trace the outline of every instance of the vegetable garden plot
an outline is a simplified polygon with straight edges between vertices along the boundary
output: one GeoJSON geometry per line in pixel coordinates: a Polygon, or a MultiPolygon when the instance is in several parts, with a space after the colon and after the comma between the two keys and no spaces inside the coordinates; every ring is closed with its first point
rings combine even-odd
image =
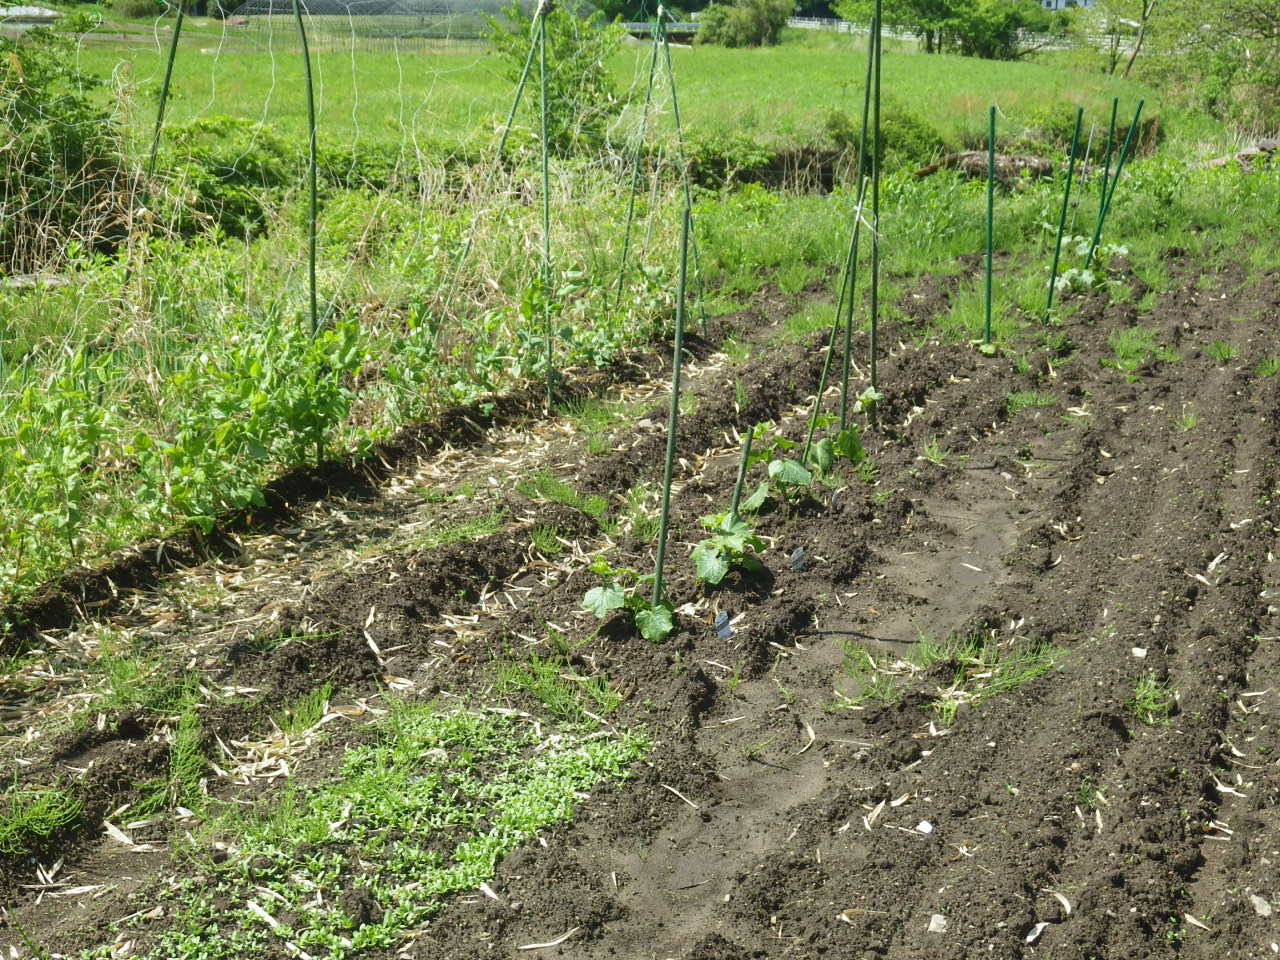
{"type": "MultiPolygon", "coordinates": [[[[593,554],[643,569],[653,554],[643,526],[608,529],[591,516],[605,477],[652,480],[662,465],[646,452],[662,430],[621,424],[594,456],[582,437],[552,448],[505,531],[388,559],[315,585],[296,610],[325,640],[242,654],[221,679],[290,703],[331,675],[329,739],[288,755],[300,790],[331,781],[341,757],[373,735],[347,715],[383,708],[384,673],[413,681],[408,697],[526,710],[549,730],[584,722],[602,731],[645,728],[653,743],[628,782],[593,787],[571,824],[548,829],[501,862],[484,889],[442,900],[434,919],[405,929],[392,944],[309,953],[466,957],[554,942],[572,956],[854,956],[1223,955],[1228,948],[1265,950],[1272,934],[1265,853],[1275,836],[1276,780],[1268,745],[1276,664],[1268,603],[1275,510],[1275,376],[1260,376],[1277,289],[1274,276],[1242,289],[1229,273],[1198,288],[1195,276],[1137,323],[1147,332],[1134,363],[1127,309],[1091,296],[1063,321],[1069,357],[1027,344],[1026,365],[935,342],[893,349],[880,374],[903,386],[862,439],[867,458],[790,494],[778,490],[750,517],[764,571],[731,571],[717,588],[698,582],[688,553],[708,534],[698,519],[728,506],[740,456],[727,424],[776,420],[761,438],[803,439],[825,331],[799,351],[807,365],[789,397],[735,414],[733,381],[787,384],[796,353],[718,368],[699,390],[676,479],[669,587],[678,631],[662,645],[581,609],[593,554]],[[536,525],[573,527],[559,555],[526,553],[536,525]],[[497,546],[512,543],[510,572],[497,546]]],[[[110,875],[85,876],[93,856],[73,846],[58,873],[68,889],[104,884],[55,902],[12,887],[10,918],[57,952],[133,940],[134,956],[170,942],[182,915],[161,860],[122,850],[110,875]],[[147,863],[154,880],[119,898],[130,863],[147,863]],[[145,914],[106,934],[94,924],[139,910],[145,914]]],[[[233,904],[260,943],[246,949],[273,956],[310,927],[248,892],[233,904]]],[[[336,885],[372,896],[344,901],[348,939],[383,928],[390,901],[358,857],[336,885]]],[[[234,877],[238,853],[196,848],[196,862],[210,877],[234,877]]],[[[236,752],[255,738],[213,713],[204,721],[236,752]]],[[[279,796],[266,778],[239,795],[269,807],[279,796]]],[[[148,842],[147,828],[115,824],[135,841],[148,842]]],[[[748,490],[768,476],[764,462],[748,473],[748,490]]],[[[265,863],[257,885],[275,889],[265,863]]]]}

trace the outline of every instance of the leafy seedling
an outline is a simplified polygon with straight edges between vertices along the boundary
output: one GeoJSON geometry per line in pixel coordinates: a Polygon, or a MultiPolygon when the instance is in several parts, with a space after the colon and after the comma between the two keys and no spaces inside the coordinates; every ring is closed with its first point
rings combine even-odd
{"type": "Polygon", "coordinates": [[[641,575],[633,568],[613,567],[604,557],[596,557],[589,568],[604,579],[603,584],[588,590],[583,599],[582,606],[603,621],[614,610],[624,610],[631,616],[634,624],[644,638],[656,643],[665,639],[674,629],[674,610],[664,599],[654,604],[640,589],[652,583],[653,574],[641,575]]]}
{"type": "Polygon", "coordinates": [[[713,534],[699,543],[692,552],[697,578],[712,586],[720,584],[732,569],[738,569],[750,572],[758,572],[763,569],[763,564],[756,553],[764,549],[764,542],[754,534],[751,526],[740,518],[728,513],[700,518],[702,522],[713,534]]]}

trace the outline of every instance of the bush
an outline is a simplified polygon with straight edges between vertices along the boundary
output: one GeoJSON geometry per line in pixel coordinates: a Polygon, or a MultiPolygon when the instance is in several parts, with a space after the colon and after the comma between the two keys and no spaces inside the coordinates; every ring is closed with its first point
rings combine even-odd
{"type": "Polygon", "coordinates": [[[34,272],[43,269],[74,241],[91,248],[122,236],[128,200],[118,133],[96,93],[103,81],[76,68],[76,37],[93,26],[85,15],[70,15],[56,29],[38,28],[18,36],[0,35],[0,128],[5,145],[0,150],[0,259],[12,272],[34,272]]]}
{"type": "MultiPolygon", "coordinates": [[[[932,161],[937,155],[948,151],[948,144],[929,122],[891,99],[887,98],[882,102],[881,117],[881,159],[883,163],[898,164],[923,164],[932,161]]],[[[856,119],[842,111],[832,109],[824,123],[826,134],[837,147],[856,152],[860,136],[861,126],[860,116],[856,119]]],[[[863,166],[866,173],[870,173],[869,162],[863,166]]],[[[868,142],[872,138],[868,130],[868,142]]]]}
{"type": "Polygon", "coordinates": [[[733,0],[732,4],[711,3],[702,13],[697,39],[701,43],[712,43],[728,47],[746,47],[778,44],[784,27],[794,8],[793,0],[733,0]]]}
{"type": "Polygon", "coordinates": [[[153,18],[160,15],[166,11],[166,6],[156,0],[111,0],[111,10],[120,17],[127,19],[153,18]]]}

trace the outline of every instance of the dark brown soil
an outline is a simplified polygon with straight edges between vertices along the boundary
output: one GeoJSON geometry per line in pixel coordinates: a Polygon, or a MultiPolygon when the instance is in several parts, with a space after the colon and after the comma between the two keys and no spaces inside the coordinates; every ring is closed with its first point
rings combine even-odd
{"type": "MultiPolygon", "coordinates": [[[[680,613],[677,634],[652,645],[615,619],[577,653],[582,668],[606,673],[627,698],[611,722],[647,725],[656,745],[633,779],[583,801],[577,820],[504,860],[488,896],[454,899],[423,934],[381,957],[755,958],[1212,958],[1272,956],[1280,915],[1272,915],[1280,823],[1275,724],[1280,718],[1280,652],[1271,593],[1280,571],[1273,554],[1280,509],[1280,378],[1257,375],[1280,316],[1280,274],[1191,277],[1146,317],[1128,304],[1089,298],[1056,331],[1069,341],[1045,344],[1036,328],[1009,354],[988,359],[964,346],[926,342],[896,349],[879,367],[887,399],[865,441],[878,473],[874,485],[854,475],[758,517],[768,572],[707,590],[693,579],[686,552],[702,535],[698,517],[725,507],[737,462],[728,431],[785,414],[814,390],[822,357],[816,344],[775,344],[697,386],[698,406],[682,423],[668,590],[680,613]],[[1061,667],[977,705],[961,706],[949,727],[929,707],[956,669],[945,663],[903,680],[900,699],[840,705],[859,690],[842,668],[845,643],[862,643],[886,662],[951,633],[1060,648],[1061,667]],[[1129,374],[1112,366],[1111,334],[1140,322],[1181,359],[1148,359],[1129,374]],[[1169,683],[1178,696],[1168,722],[1144,724],[1129,702],[1144,674],[1169,683]],[[735,618],[727,640],[711,626],[718,611],[735,618]],[[1205,348],[1216,340],[1235,350],[1225,363],[1205,348]],[[559,947],[517,952],[572,932],[559,947]],[[734,378],[748,385],[745,405],[735,399],[734,378]]],[[[484,693],[513,636],[545,637],[547,621],[586,638],[595,624],[578,606],[593,577],[571,565],[554,583],[535,576],[523,539],[506,529],[483,539],[400,557],[322,583],[290,622],[320,639],[229,660],[220,680],[255,687],[276,702],[329,680],[348,698],[375,695],[388,675],[414,679],[418,695],[484,693]],[[515,608],[482,604],[487,590],[527,586],[515,608]],[[465,636],[448,629],[443,615],[476,615],[465,636]]],[[[662,423],[626,430],[619,452],[589,458],[573,445],[552,459],[580,490],[613,494],[661,473],[662,423]]],[[[100,902],[70,924],[10,887],[12,914],[39,928],[54,951],[102,943],[100,902]]],[[[623,537],[610,561],[646,568],[652,548],[623,537]]],[[[345,895],[361,917],[380,911],[356,879],[345,895]]],[[[919,290],[925,303],[945,303],[946,280],[919,290]]],[[[580,520],[583,546],[606,545],[580,520]]],[[[788,416],[783,430],[799,438],[804,424],[788,416]]],[[[138,909],[123,893],[117,916],[138,909]]]]}

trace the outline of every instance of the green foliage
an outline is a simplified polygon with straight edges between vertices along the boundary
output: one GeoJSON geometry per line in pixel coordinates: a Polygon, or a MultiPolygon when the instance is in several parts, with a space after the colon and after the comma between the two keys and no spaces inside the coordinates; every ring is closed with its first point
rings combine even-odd
{"type": "Polygon", "coordinates": [[[1113,350],[1112,356],[1102,359],[1103,365],[1113,367],[1132,378],[1147,365],[1156,362],[1176,362],[1181,358],[1174,349],[1160,345],[1157,341],[1156,331],[1142,326],[1134,326],[1114,332],[1108,338],[1108,344],[1113,350]]]}
{"type": "Polygon", "coordinates": [[[71,793],[56,789],[21,789],[15,785],[0,795],[0,854],[9,857],[20,857],[36,852],[44,841],[49,840],[58,830],[75,822],[82,809],[82,801],[71,793]]]}
{"type": "Polygon", "coordinates": [[[518,492],[533,500],[559,503],[577,510],[598,521],[604,517],[608,508],[607,502],[602,496],[582,494],[547,470],[540,470],[527,477],[516,482],[515,488],[518,492]]]}
{"type": "Polygon", "coordinates": [[[370,730],[368,741],[346,751],[336,776],[317,785],[290,785],[267,802],[248,809],[232,804],[203,831],[206,839],[220,838],[233,853],[227,860],[204,866],[199,877],[182,880],[163,895],[169,921],[136,955],[151,960],[174,957],[233,960],[275,952],[287,941],[315,956],[347,957],[369,949],[395,947],[406,932],[423,926],[455,892],[472,891],[491,879],[501,858],[552,825],[570,820],[580,799],[601,781],[627,778],[629,765],[648,747],[639,737],[565,732],[548,739],[543,728],[515,717],[468,711],[441,712],[432,705],[391,702],[389,714],[370,730]],[[341,897],[315,897],[315,891],[349,887],[354,881],[379,908],[354,914],[341,897]]]}
{"type": "Polygon", "coordinates": [[[583,677],[573,670],[559,657],[540,658],[535,652],[522,662],[500,664],[497,679],[497,691],[502,694],[522,691],[541,701],[555,719],[561,722],[590,727],[600,726],[598,717],[614,711],[622,700],[604,676],[583,677]]]}
{"type": "MultiPolygon", "coordinates": [[[[920,35],[924,51],[930,53],[949,51],[986,59],[1015,59],[1024,53],[1022,32],[1064,34],[1068,20],[1049,13],[1033,0],[888,0],[882,4],[882,16],[886,25],[906,28],[920,35]]],[[[863,23],[870,21],[874,7],[873,0],[840,0],[832,6],[839,17],[863,23]]]]}
{"type": "Polygon", "coordinates": [[[715,44],[727,47],[746,47],[771,46],[779,43],[783,29],[794,8],[793,0],[731,0],[730,4],[713,2],[702,11],[696,42],[715,44]]]}
{"type": "Polygon", "coordinates": [[[302,695],[292,704],[272,714],[272,719],[284,734],[301,734],[314,727],[323,718],[328,707],[333,690],[332,683],[326,682],[319,687],[302,695]]]}
{"type": "Polygon", "coordinates": [[[674,610],[665,599],[654,604],[642,591],[654,582],[654,574],[640,575],[635,569],[611,566],[605,558],[598,556],[593,560],[590,570],[604,579],[602,585],[588,590],[581,605],[602,621],[617,609],[628,614],[643,637],[654,643],[664,640],[674,629],[674,610]]]}
{"type": "Polygon", "coordinates": [[[696,545],[692,553],[697,578],[712,586],[719,585],[733,568],[755,573],[764,567],[757,554],[764,549],[764,542],[753,533],[752,527],[740,518],[726,513],[701,518],[702,524],[712,531],[712,535],[696,545]]]}
{"type": "Polygon", "coordinates": [[[1015,416],[1023,410],[1030,408],[1051,406],[1057,402],[1057,398],[1054,394],[1037,391],[1017,391],[1009,394],[1006,400],[1006,408],[1010,417],[1015,416]]]}
{"type": "Polygon", "coordinates": [[[845,641],[844,671],[859,685],[854,697],[840,695],[836,706],[850,707],[871,700],[890,702],[900,698],[909,684],[925,674],[937,676],[940,666],[952,669],[951,683],[937,686],[928,705],[943,723],[952,724],[961,705],[979,706],[993,697],[1011,692],[1060,666],[1066,651],[1046,643],[1017,639],[1000,644],[993,638],[973,635],[953,635],[938,643],[921,637],[907,657],[898,657],[886,650],[877,652],[853,641],[845,641]]]}
{"type": "Polygon", "coordinates": [[[1176,695],[1171,682],[1158,680],[1154,672],[1148,672],[1138,679],[1135,684],[1133,697],[1125,703],[1138,717],[1146,725],[1164,725],[1168,723],[1176,707],[1176,695]]]}
{"type": "MultiPolygon", "coordinates": [[[[555,153],[568,154],[597,147],[605,141],[609,124],[624,107],[606,63],[621,48],[623,33],[621,26],[605,24],[599,11],[582,20],[569,10],[559,6],[545,16],[547,76],[547,144],[555,153]]],[[[497,54],[506,62],[506,73],[513,84],[518,80],[534,40],[533,18],[514,0],[503,12],[503,19],[489,18],[490,40],[497,54]]],[[[525,112],[534,129],[540,129],[539,57],[536,51],[524,97],[525,112]]]]}
{"type": "Polygon", "coordinates": [[[1205,352],[1220,365],[1226,365],[1238,355],[1238,350],[1226,341],[1216,340],[1205,346],[1205,352]]]}

